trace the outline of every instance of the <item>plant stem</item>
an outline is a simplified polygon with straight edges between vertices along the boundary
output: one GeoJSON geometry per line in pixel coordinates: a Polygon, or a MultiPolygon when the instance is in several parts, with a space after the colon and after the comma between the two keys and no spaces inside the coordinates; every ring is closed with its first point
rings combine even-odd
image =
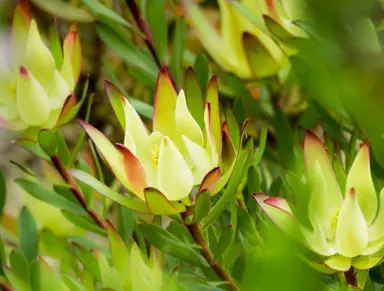
{"type": "MultiPolygon", "coordinates": [[[[155,61],[155,62],[159,69],[163,66],[160,61],[155,49],[154,44],[152,37],[152,35],[147,22],[136,2],[136,0],[126,0],[126,3],[130,10],[132,15],[134,18],[141,32],[144,34],[145,38],[144,40],[149,50],[155,61]]],[[[177,86],[176,82],[169,69],[168,68],[168,72],[174,87],[177,92],[177,86]]]]}
{"type": "Polygon", "coordinates": [[[344,272],[345,279],[347,283],[348,284],[355,288],[359,287],[358,286],[357,282],[357,278],[356,273],[353,267],[352,267],[346,272],[344,272]]]}
{"type": "Polygon", "coordinates": [[[71,184],[71,190],[74,196],[88,213],[93,220],[102,228],[105,228],[105,224],[104,222],[100,217],[93,209],[89,209],[86,203],[86,201],[80,189],[75,180],[67,171],[60,157],[56,154],[51,157],[51,161],[62,177],[70,186],[71,184]]]}
{"type": "MultiPolygon", "coordinates": [[[[232,278],[224,269],[220,264],[220,263],[214,260],[214,256],[209,247],[207,242],[203,236],[200,229],[198,224],[195,223],[191,224],[185,224],[188,229],[194,240],[201,248],[201,253],[204,257],[214,272],[216,273],[218,277],[227,282],[230,290],[234,291],[238,291],[240,290],[232,278]]],[[[185,221],[192,212],[190,208],[187,208],[186,212],[181,213],[182,217],[185,221]]]]}

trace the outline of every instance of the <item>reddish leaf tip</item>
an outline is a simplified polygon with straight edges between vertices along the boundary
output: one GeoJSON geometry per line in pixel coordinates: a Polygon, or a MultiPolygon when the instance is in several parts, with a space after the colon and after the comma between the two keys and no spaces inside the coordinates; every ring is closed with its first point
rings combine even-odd
{"type": "Polygon", "coordinates": [[[26,78],[30,79],[29,78],[29,73],[26,67],[25,66],[21,66],[19,72],[20,70],[20,76],[26,78]]]}
{"type": "Polygon", "coordinates": [[[354,187],[352,187],[351,189],[350,187],[348,194],[349,194],[351,198],[355,198],[356,196],[356,191],[354,187]]]}

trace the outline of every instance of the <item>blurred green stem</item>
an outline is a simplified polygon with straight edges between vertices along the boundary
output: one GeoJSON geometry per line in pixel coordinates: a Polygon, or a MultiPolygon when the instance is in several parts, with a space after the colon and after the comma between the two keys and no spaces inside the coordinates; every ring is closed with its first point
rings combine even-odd
{"type": "MultiPolygon", "coordinates": [[[[188,229],[194,240],[201,248],[201,253],[204,257],[212,269],[217,275],[218,277],[227,282],[229,289],[233,291],[239,291],[240,289],[236,284],[230,275],[224,269],[220,264],[220,263],[214,260],[214,256],[201,232],[199,225],[195,223],[191,224],[184,223],[188,229]]],[[[192,214],[192,208],[187,208],[186,212],[181,213],[183,220],[187,221],[188,217],[192,214]]]]}

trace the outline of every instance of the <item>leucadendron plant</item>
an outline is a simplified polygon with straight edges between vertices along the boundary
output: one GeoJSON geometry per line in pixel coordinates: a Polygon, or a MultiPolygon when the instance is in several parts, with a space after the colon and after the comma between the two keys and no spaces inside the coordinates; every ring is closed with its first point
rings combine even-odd
{"type": "Polygon", "coordinates": [[[292,22],[299,16],[297,8],[292,9],[292,1],[272,1],[260,0],[250,1],[246,0],[234,1],[218,0],[221,19],[221,31],[217,32],[208,20],[195,0],[184,0],[184,6],[193,28],[202,44],[213,59],[223,70],[231,72],[244,79],[269,77],[278,74],[285,69],[289,68],[289,62],[287,56],[295,52],[288,46],[293,38],[306,36],[305,32],[292,22]]]}
{"type": "MultiPolygon", "coordinates": [[[[366,142],[361,146],[345,179],[344,187],[338,183],[333,167],[321,142],[315,134],[307,130],[304,141],[304,156],[306,175],[302,177],[300,182],[308,186],[310,196],[308,200],[307,211],[310,227],[300,222],[294,214],[295,212],[288,201],[280,197],[270,197],[263,193],[254,194],[255,199],[268,216],[279,226],[291,235],[301,238],[306,244],[318,257],[317,262],[326,267],[321,269],[325,272],[346,272],[353,268],[359,270],[368,270],[381,262],[384,256],[383,248],[384,244],[384,190],[378,196],[371,178],[369,146],[366,142]]],[[[339,173],[344,173],[343,170],[338,169],[339,173]]]]}
{"type": "Polygon", "coordinates": [[[54,55],[44,42],[39,32],[36,21],[32,18],[27,1],[21,0],[14,12],[10,40],[9,53],[11,57],[7,58],[8,54],[2,56],[8,59],[1,63],[7,64],[0,71],[0,82],[2,90],[0,100],[0,125],[14,131],[18,131],[33,127],[44,128],[52,128],[57,124],[60,118],[64,118],[73,102],[71,95],[79,77],[81,69],[81,50],[79,37],[75,26],[73,25],[64,40],[62,52],[60,46],[54,55]],[[67,98],[71,102],[66,102],[67,98]]]}
{"type": "MultiPolygon", "coordinates": [[[[204,108],[202,127],[196,121],[188,108],[185,94],[183,90],[177,92],[166,69],[162,67],[158,76],[155,96],[152,132],[148,131],[137,112],[133,108],[128,99],[123,96],[113,84],[106,82],[106,90],[117,115],[125,130],[123,143],[112,144],[105,135],[91,125],[85,122],[80,122],[99,150],[116,177],[125,188],[146,204],[127,205],[137,211],[161,215],[169,215],[184,212],[196,197],[195,193],[207,190],[213,195],[218,193],[228,180],[232,169],[236,154],[234,146],[229,137],[228,126],[222,127],[219,108],[217,82],[213,76],[207,90],[207,96],[204,108]]],[[[78,170],[71,170],[71,174],[76,178],[86,183],[90,183],[85,174],[78,170]]]]}

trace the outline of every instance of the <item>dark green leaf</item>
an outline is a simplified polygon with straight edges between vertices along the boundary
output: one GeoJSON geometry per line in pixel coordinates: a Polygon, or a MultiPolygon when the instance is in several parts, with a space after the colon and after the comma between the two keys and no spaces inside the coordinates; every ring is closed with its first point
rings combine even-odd
{"type": "Polygon", "coordinates": [[[97,260],[94,254],[89,250],[88,250],[82,246],[78,245],[80,244],[73,243],[73,247],[76,255],[85,268],[89,271],[96,280],[101,281],[101,275],[99,265],[97,260]]]}
{"type": "Polygon", "coordinates": [[[185,75],[185,86],[184,84],[186,98],[189,111],[201,128],[204,128],[204,104],[202,90],[198,77],[192,67],[189,67],[185,75]]]}
{"type": "Polygon", "coordinates": [[[71,186],[67,184],[57,184],[53,185],[53,190],[58,194],[64,198],[72,203],[77,205],[80,207],[82,207],[80,203],[76,198],[71,190],[71,186]]]}
{"type": "Polygon", "coordinates": [[[82,1],[85,5],[91,12],[97,16],[105,17],[107,19],[112,21],[123,25],[129,28],[131,28],[132,27],[130,23],[129,23],[123,18],[112,10],[105,6],[98,0],[82,0],[82,1]]]}
{"type": "Polygon", "coordinates": [[[71,163],[72,159],[71,154],[69,150],[68,146],[65,140],[58,130],[56,130],[55,134],[58,147],[58,152],[57,152],[59,156],[62,160],[65,166],[68,167],[71,163]]]}
{"type": "Polygon", "coordinates": [[[4,268],[5,274],[6,276],[14,290],[21,291],[30,291],[30,288],[29,288],[27,283],[21,278],[19,274],[18,274],[13,270],[10,268],[6,267],[4,268]]]}
{"type": "Polygon", "coordinates": [[[28,208],[24,207],[21,211],[18,218],[18,222],[20,241],[20,247],[24,254],[27,260],[30,262],[36,259],[38,254],[38,245],[39,235],[36,223],[28,208]]]}
{"type": "Polygon", "coordinates": [[[51,156],[52,156],[57,153],[58,148],[58,144],[56,138],[55,132],[51,130],[41,130],[38,136],[38,142],[41,148],[45,153],[46,155],[51,156]]]}
{"type": "Polygon", "coordinates": [[[182,76],[181,71],[181,64],[183,52],[185,48],[185,44],[187,31],[187,26],[184,17],[178,17],[176,20],[176,24],[174,34],[173,36],[172,49],[171,70],[178,83],[182,82],[181,81],[180,77],[182,76]]]}
{"type": "Polygon", "coordinates": [[[94,221],[90,219],[88,215],[80,215],[80,214],[65,210],[62,210],[61,212],[65,218],[75,225],[86,230],[97,233],[102,235],[106,235],[105,230],[96,225],[94,221]]]}
{"type": "Polygon", "coordinates": [[[114,51],[120,55],[125,61],[128,65],[140,68],[144,72],[155,82],[156,81],[158,69],[153,59],[146,52],[135,47],[120,35],[110,28],[102,24],[97,24],[96,27],[97,32],[102,40],[114,51]]]}
{"type": "Polygon", "coordinates": [[[194,223],[198,223],[209,213],[211,206],[210,197],[210,193],[206,190],[205,190],[201,192],[197,196],[194,208],[193,221],[194,223]]]}
{"type": "Polygon", "coordinates": [[[209,78],[209,70],[207,57],[203,54],[201,54],[197,56],[197,57],[194,64],[194,69],[200,82],[200,83],[202,90],[202,95],[205,96],[208,84],[209,78]]]}
{"type": "Polygon", "coordinates": [[[154,44],[155,50],[160,61],[160,63],[164,63],[166,59],[167,53],[167,41],[168,35],[166,12],[163,1],[153,0],[149,0],[147,3],[146,12],[146,16],[147,22],[151,32],[152,38],[154,44]]]}
{"type": "Polygon", "coordinates": [[[227,249],[230,245],[231,243],[234,231],[234,230],[232,225],[228,225],[223,231],[220,236],[214,255],[216,260],[218,260],[220,257],[227,249]]]}
{"type": "Polygon", "coordinates": [[[136,219],[132,211],[126,207],[120,206],[120,221],[118,229],[120,235],[125,242],[127,242],[131,239],[132,235],[137,223],[136,224],[136,219]]]}
{"type": "Polygon", "coordinates": [[[29,270],[29,265],[27,260],[23,252],[18,248],[11,252],[9,258],[12,269],[16,271],[23,279],[25,282],[29,283],[30,279],[28,278],[30,277],[29,270]]]}
{"type": "Polygon", "coordinates": [[[115,114],[123,130],[125,130],[126,125],[124,109],[123,105],[122,98],[124,95],[117,86],[112,83],[108,81],[105,81],[104,84],[106,93],[111,104],[115,114]]]}
{"type": "Polygon", "coordinates": [[[241,183],[244,172],[245,165],[248,159],[250,152],[249,150],[243,150],[239,155],[237,159],[232,173],[229,181],[228,185],[219,201],[217,202],[207,216],[201,221],[201,225],[204,230],[217,218],[224,212],[227,206],[233,199],[237,193],[238,187],[241,183]]]}
{"type": "Polygon", "coordinates": [[[240,142],[241,133],[240,128],[233,111],[232,111],[231,107],[227,106],[225,112],[225,118],[228,125],[230,136],[231,140],[233,144],[236,149],[239,148],[240,142]]]}
{"type": "Polygon", "coordinates": [[[207,266],[207,263],[203,257],[199,253],[196,249],[198,249],[198,246],[185,243],[181,241],[176,237],[165,230],[155,225],[141,224],[140,226],[140,230],[153,246],[164,252],[176,257],[180,259],[191,263],[197,265],[207,266]]]}
{"type": "Polygon", "coordinates": [[[86,211],[82,208],[54,192],[43,187],[38,183],[25,179],[17,179],[16,182],[19,186],[34,197],[42,201],[60,209],[64,209],[75,212],[81,214],[86,214],[86,211]]]}
{"type": "Polygon", "coordinates": [[[40,281],[40,277],[39,262],[40,261],[36,260],[30,263],[30,286],[33,291],[41,291],[40,281]]]}
{"type": "Polygon", "coordinates": [[[276,131],[275,134],[277,142],[277,148],[280,160],[282,167],[286,170],[290,169],[292,165],[294,155],[293,150],[293,145],[292,130],[290,126],[288,118],[284,114],[280,109],[276,108],[274,122],[274,126],[276,131]]]}

